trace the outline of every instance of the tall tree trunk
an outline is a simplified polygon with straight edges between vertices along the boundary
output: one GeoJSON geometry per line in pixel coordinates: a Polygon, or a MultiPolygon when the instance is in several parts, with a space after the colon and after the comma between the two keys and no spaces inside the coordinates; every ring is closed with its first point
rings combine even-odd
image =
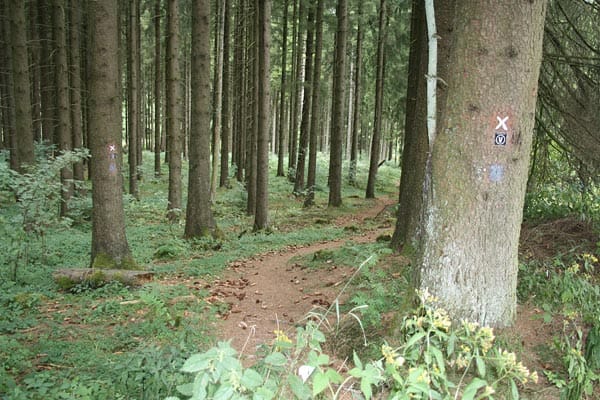
{"type": "Polygon", "coordinates": [[[285,150],[287,142],[286,128],[285,124],[286,118],[285,107],[286,103],[287,83],[287,45],[288,23],[288,8],[289,0],[284,0],[282,32],[282,41],[281,78],[278,123],[277,125],[278,129],[277,133],[278,137],[278,153],[277,176],[285,176],[284,164],[285,154],[285,150]]]}
{"type": "Polygon", "coordinates": [[[161,130],[162,124],[161,107],[162,95],[161,91],[162,81],[161,66],[162,68],[161,55],[161,19],[162,11],[161,0],[155,0],[154,11],[154,31],[155,35],[154,40],[154,45],[155,49],[154,56],[154,70],[155,74],[154,89],[154,173],[156,177],[161,177],[161,157],[160,155],[162,147],[161,130]]]}
{"type": "MultiPolygon", "coordinates": [[[[81,85],[81,42],[80,38],[81,22],[81,8],[78,3],[72,2],[70,8],[70,68],[70,74],[71,80],[70,85],[71,107],[71,132],[73,148],[83,148],[83,127],[81,85]]],[[[85,179],[83,162],[78,162],[73,165],[73,178],[77,181],[82,181],[85,179]]]]}
{"type": "Polygon", "coordinates": [[[268,229],[268,201],[269,151],[268,147],[269,137],[270,106],[271,102],[270,93],[270,50],[271,0],[256,0],[258,16],[258,25],[257,29],[258,35],[258,78],[258,98],[257,161],[256,196],[256,206],[254,224],[254,231],[268,229]]]}
{"type": "Polygon", "coordinates": [[[304,32],[305,26],[303,22],[305,18],[305,8],[304,1],[298,0],[297,13],[298,11],[298,20],[294,19],[296,37],[293,49],[294,66],[293,70],[294,74],[294,79],[291,96],[292,96],[290,116],[289,149],[288,169],[290,181],[294,179],[297,159],[298,146],[299,106],[301,102],[302,88],[300,84],[302,80],[302,59],[304,51],[304,32]]]}
{"type": "MultiPolygon", "coordinates": [[[[72,150],[71,116],[70,106],[69,85],[66,24],[66,9],[64,0],[53,0],[53,18],[52,16],[55,45],[54,57],[55,77],[57,116],[56,132],[54,136],[58,141],[60,151],[64,152],[72,150]]],[[[74,192],[73,183],[73,174],[72,167],[66,167],[61,169],[61,181],[62,185],[61,198],[60,215],[65,216],[69,210],[68,203],[74,192]]]]}
{"type": "Polygon", "coordinates": [[[236,24],[234,36],[235,49],[234,50],[234,87],[233,92],[239,94],[234,99],[234,107],[235,112],[234,119],[235,123],[233,133],[233,143],[232,147],[235,151],[232,155],[232,159],[236,166],[236,179],[239,183],[244,181],[244,170],[246,162],[246,138],[247,134],[246,113],[246,108],[244,100],[246,95],[247,78],[246,57],[247,54],[245,29],[247,16],[245,0],[238,0],[238,4],[236,12],[236,24]]]}
{"type": "Polygon", "coordinates": [[[383,97],[385,62],[385,47],[387,20],[386,0],[381,0],[379,14],[379,32],[377,50],[376,85],[375,96],[375,105],[373,131],[371,145],[370,164],[366,192],[366,199],[375,198],[375,187],[377,172],[379,164],[381,149],[382,113],[383,105],[383,97]]]}
{"type": "Polygon", "coordinates": [[[92,235],[91,266],[96,268],[115,269],[130,269],[136,265],[130,252],[125,232],[125,218],[123,206],[121,126],[121,99],[119,87],[118,50],[118,13],[117,0],[106,0],[90,3],[89,25],[92,38],[91,43],[89,68],[90,112],[89,119],[90,131],[95,134],[90,135],[92,187],[92,235]]]}
{"type": "Polygon", "coordinates": [[[225,0],[217,0],[218,6],[215,21],[215,37],[214,56],[215,60],[214,69],[213,87],[212,132],[212,167],[210,173],[210,196],[212,202],[216,197],[216,191],[218,180],[219,159],[221,152],[222,108],[223,86],[223,58],[224,34],[223,30],[224,26],[224,16],[225,0]]]}
{"type": "Polygon", "coordinates": [[[360,125],[360,117],[362,98],[362,52],[363,30],[363,2],[359,0],[357,13],[358,23],[355,57],[354,92],[354,101],[352,109],[352,128],[350,150],[350,162],[348,180],[350,185],[356,185],[356,178],[358,155],[358,148],[360,125]]]}
{"type": "Polygon", "coordinates": [[[2,36],[3,48],[11,49],[10,51],[0,52],[0,59],[2,63],[0,73],[0,77],[3,87],[2,108],[3,122],[3,139],[5,147],[9,149],[9,164],[11,169],[15,170],[19,169],[16,140],[16,123],[14,95],[14,77],[12,72],[13,64],[12,58],[10,18],[10,6],[7,1],[1,5],[4,18],[0,22],[0,26],[2,30],[2,36]]]}
{"type": "Polygon", "coordinates": [[[181,169],[182,137],[181,115],[182,111],[181,103],[182,99],[181,94],[181,74],[179,64],[179,49],[180,45],[179,30],[178,0],[167,0],[167,35],[166,58],[166,106],[167,132],[169,159],[169,180],[167,216],[172,221],[178,220],[182,205],[181,169]]]}
{"type": "Polygon", "coordinates": [[[246,134],[246,162],[245,169],[246,175],[247,201],[247,210],[248,215],[255,215],[256,209],[256,189],[257,167],[257,150],[258,128],[259,96],[258,90],[259,80],[259,49],[258,40],[259,18],[256,1],[249,3],[250,14],[253,20],[247,26],[247,41],[250,45],[247,51],[249,73],[247,78],[246,103],[246,112],[247,118],[245,121],[250,128],[246,134]]]}
{"type": "Polygon", "coordinates": [[[448,93],[435,139],[431,141],[430,185],[427,191],[426,217],[422,224],[424,233],[419,272],[419,288],[426,288],[446,306],[454,319],[474,320],[483,325],[506,326],[513,322],[516,312],[516,289],[518,266],[518,245],[533,128],[546,5],[544,0],[529,2],[468,0],[457,3],[453,47],[451,51],[447,82],[448,93]]]}
{"type": "Polygon", "coordinates": [[[55,113],[55,101],[56,97],[53,73],[53,62],[52,58],[53,50],[53,42],[51,26],[51,11],[50,4],[51,0],[38,0],[38,16],[40,43],[40,74],[41,114],[42,136],[43,141],[48,145],[55,143],[54,137],[55,113]]]}
{"type": "Polygon", "coordinates": [[[10,154],[16,156],[16,165],[18,170],[22,172],[24,165],[33,165],[35,161],[33,141],[33,129],[30,96],[30,79],[27,46],[27,27],[25,9],[25,3],[21,0],[9,0],[10,18],[10,27],[12,51],[12,63],[15,116],[16,136],[16,152],[10,154]]]}
{"type": "MultiPolygon", "coordinates": [[[[399,202],[396,226],[392,238],[391,247],[399,251],[405,249],[407,254],[413,254],[420,242],[420,229],[423,213],[424,184],[428,146],[426,118],[426,79],[428,59],[427,52],[427,38],[424,3],[420,0],[413,0],[411,19],[411,25],[409,59],[407,86],[404,141],[402,157],[399,202]]],[[[438,75],[443,80],[447,79],[448,55],[450,50],[454,21],[454,8],[455,0],[444,0],[436,3],[436,23],[439,36],[438,43],[438,75]]],[[[448,90],[445,85],[438,85],[438,118],[448,90]]]]}
{"type": "Polygon", "coordinates": [[[341,187],[342,185],[342,152],[344,133],[344,121],[345,87],[344,81],[346,76],[346,55],[348,23],[347,8],[347,0],[338,0],[336,10],[337,22],[337,26],[333,77],[332,100],[332,113],[329,174],[329,196],[328,205],[331,207],[338,207],[342,205],[341,187]]]}
{"type": "Polygon", "coordinates": [[[222,102],[222,119],[221,144],[220,171],[219,186],[223,187],[228,185],[229,175],[229,153],[231,145],[231,92],[230,88],[231,76],[230,47],[231,39],[231,24],[230,19],[231,0],[224,0],[223,44],[223,84],[222,89],[223,93],[222,102]]]}
{"type": "Polygon", "coordinates": [[[128,87],[128,121],[129,147],[128,151],[129,173],[129,192],[134,198],[139,200],[138,176],[137,172],[138,168],[138,137],[140,132],[141,116],[141,108],[139,103],[140,79],[138,74],[139,70],[140,56],[138,49],[139,11],[139,0],[134,0],[129,2],[128,45],[128,87]]]}
{"type": "Polygon", "coordinates": [[[41,68],[40,55],[41,51],[38,18],[38,13],[37,4],[33,3],[29,8],[29,30],[28,47],[30,59],[31,96],[32,108],[32,115],[33,141],[42,142],[41,131],[41,68]]]}
{"type": "Polygon", "coordinates": [[[320,109],[320,88],[321,74],[323,35],[323,17],[324,7],[323,0],[318,0],[316,7],[315,48],[314,67],[312,83],[313,87],[312,94],[312,110],[311,115],[312,121],[310,125],[309,155],[307,184],[307,193],[304,204],[305,207],[313,206],[314,202],[316,185],[316,178],[317,150],[321,116],[320,109]]]}
{"type": "Polygon", "coordinates": [[[186,213],[185,236],[187,238],[208,236],[216,234],[216,226],[211,209],[210,188],[210,144],[211,140],[210,123],[211,116],[210,105],[210,0],[197,0],[192,3],[192,21],[191,96],[191,115],[189,161],[188,194],[186,213]]]}
{"type": "Polygon", "coordinates": [[[306,24],[307,28],[304,79],[303,85],[301,85],[303,92],[303,96],[300,131],[300,136],[298,148],[298,158],[297,158],[293,193],[300,194],[304,189],[304,183],[306,160],[310,131],[310,116],[312,96],[312,78],[314,31],[314,22],[315,10],[313,6],[309,6],[306,24]]]}

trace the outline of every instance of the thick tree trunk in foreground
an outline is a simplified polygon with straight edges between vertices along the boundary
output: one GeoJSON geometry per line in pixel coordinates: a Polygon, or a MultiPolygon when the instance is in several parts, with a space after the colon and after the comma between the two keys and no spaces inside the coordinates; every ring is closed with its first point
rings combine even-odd
{"type": "Polygon", "coordinates": [[[91,159],[92,199],[93,204],[91,266],[95,268],[110,269],[134,269],[135,263],[131,255],[125,233],[125,219],[123,205],[121,127],[121,98],[119,89],[118,54],[117,0],[90,3],[90,17],[89,24],[92,37],[90,68],[90,109],[89,120],[91,159]]]}
{"type": "Polygon", "coordinates": [[[484,325],[503,326],[511,324],[516,315],[517,251],[532,137],[546,4],[546,0],[537,0],[529,2],[467,0],[457,3],[454,46],[451,50],[448,77],[448,95],[431,154],[431,184],[428,194],[419,281],[420,288],[430,290],[449,310],[454,319],[470,319],[484,325]]]}
{"type": "Polygon", "coordinates": [[[192,107],[191,116],[189,162],[188,196],[186,214],[185,237],[189,238],[215,235],[216,226],[211,209],[210,188],[210,144],[211,140],[210,121],[211,116],[210,105],[210,0],[197,0],[192,3],[192,54],[191,103],[192,107]]]}

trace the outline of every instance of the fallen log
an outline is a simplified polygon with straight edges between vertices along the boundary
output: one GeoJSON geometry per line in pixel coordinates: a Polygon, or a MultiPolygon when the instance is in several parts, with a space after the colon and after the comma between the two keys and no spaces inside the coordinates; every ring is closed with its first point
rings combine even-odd
{"type": "Polygon", "coordinates": [[[83,268],[78,269],[74,268],[70,269],[62,269],[56,270],[53,274],[54,281],[63,289],[68,290],[79,284],[88,284],[92,287],[99,287],[111,282],[117,281],[126,285],[139,286],[152,280],[154,273],[149,271],[131,270],[105,269],[83,268]]]}

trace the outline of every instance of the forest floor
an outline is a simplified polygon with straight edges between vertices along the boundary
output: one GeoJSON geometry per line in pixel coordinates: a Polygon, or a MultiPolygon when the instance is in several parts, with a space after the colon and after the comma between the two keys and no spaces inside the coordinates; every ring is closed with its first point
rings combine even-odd
{"type": "MultiPolygon", "coordinates": [[[[276,337],[275,331],[281,331],[290,337],[294,337],[295,325],[301,322],[312,310],[323,314],[338,298],[342,305],[347,294],[341,293],[347,282],[351,280],[357,268],[339,268],[332,261],[327,268],[314,269],[297,262],[300,257],[319,257],[320,253],[337,249],[346,243],[369,243],[393,233],[393,219],[384,215],[392,213],[396,200],[389,198],[374,199],[373,206],[353,215],[339,217],[334,224],[347,228],[364,225],[365,221],[381,221],[372,228],[345,239],[327,240],[307,246],[292,246],[280,251],[266,253],[231,263],[221,278],[210,284],[211,300],[226,305],[217,328],[217,336],[223,340],[231,340],[233,346],[243,355],[246,363],[252,363],[261,344],[271,345],[276,337]]],[[[538,304],[519,304],[515,325],[497,332],[509,349],[516,352],[527,366],[538,371],[540,382],[528,393],[531,399],[559,399],[559,390],[546,380],[542,370],[552,370],[559,360],[550,360],[547,356],[555,338],[563,334],[563,321],[555,317],[551,322],[544,321],[544,312],[538,304]]],[[[565,219],[544,225],[523,226],[521,248],[522,257],[541,259],[555,256],[565,249],[571,249],[575,246],[595,245],[596,235],[587,226],[572,219],[565,219]]]]}
{"type": "Polygon", "coordinates": [[[335,224],[348,229],[362,224],[367,220],[382,220],[374,229],[363,231],[350,238],[323,241],[311,245],[289,247],[280,251],[263,254],[244,260],[240,260],[230,264],[222,279],[214,282],[211,292],[217,301],[226,301],[229,305],[228,310],[223,314],[218,336],[224,340],[232,339],[232,345],[251,360],[259,344],[270,344],[275,337],[274,331],[279,330],[292,338],[295,324],[300,322],[312,309],[322,312],[331,306],[345,285],[352,277],[357,268],[338,267],[329,260],[324,260],[330,264],[324,269],[308,268],[294,261],[300,257],[336,249],[348,242],[361,243],[374,242],[378,237],[392,234],[394,228],[384,216],[395,204],[394,200],[387,198],[373,199],[373,206],[353,215],[345,215],[336,219],[335,224]]]}

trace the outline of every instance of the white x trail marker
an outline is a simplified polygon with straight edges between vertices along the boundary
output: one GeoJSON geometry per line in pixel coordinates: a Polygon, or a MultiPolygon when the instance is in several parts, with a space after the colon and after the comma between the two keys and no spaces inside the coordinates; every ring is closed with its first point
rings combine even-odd
{"type": "Polygon", "coordinates": [[[498,124],[495,128],[495,130],[499,130],[500,129],[506,131],[508,131],[508,126],[507,128],[506,122],[508,121],[509,117],[507,116],[503,118],[497,116],[498,124]]]}

